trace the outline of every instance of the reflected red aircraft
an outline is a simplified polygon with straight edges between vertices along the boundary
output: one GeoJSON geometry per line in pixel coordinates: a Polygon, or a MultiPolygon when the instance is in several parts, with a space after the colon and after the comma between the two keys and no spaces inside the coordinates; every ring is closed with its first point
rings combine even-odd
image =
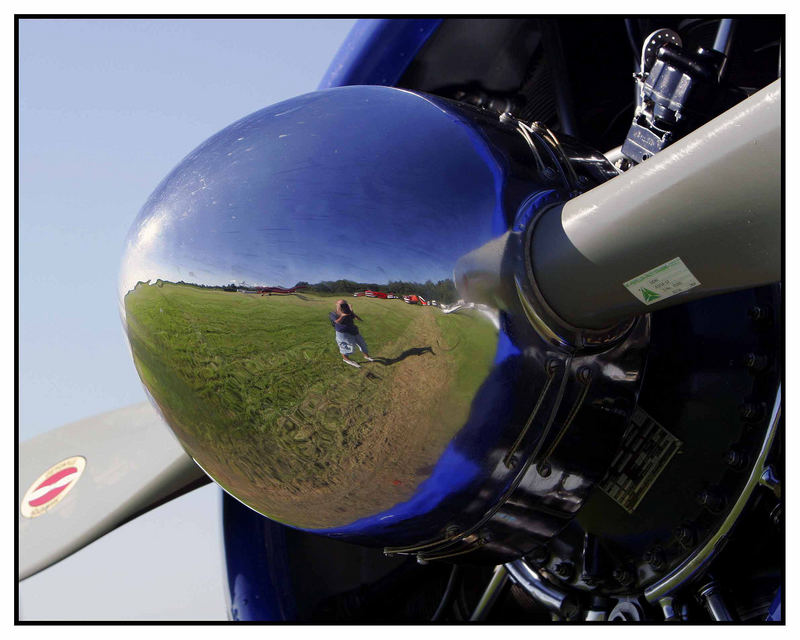
{"type": "Polygon", "coordinates": [[[297,287],[288,288],[276,287],[258,287],[257,289],[262,295],[283,294],[291,294],[301,289],[305,289],[307,286],[299,286],[297,287]]]}

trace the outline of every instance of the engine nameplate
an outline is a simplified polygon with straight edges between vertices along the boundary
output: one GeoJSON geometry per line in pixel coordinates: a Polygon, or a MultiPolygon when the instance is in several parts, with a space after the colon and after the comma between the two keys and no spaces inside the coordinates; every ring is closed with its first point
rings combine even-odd
{"type": "Polygon", "coordinates": [[[650,488],[682,446],[682,442],[638,406],[623,437],[623,446],[616,456],[607,474],[598,486],[605,493],[629,513],[633,513],[650,488]]]}

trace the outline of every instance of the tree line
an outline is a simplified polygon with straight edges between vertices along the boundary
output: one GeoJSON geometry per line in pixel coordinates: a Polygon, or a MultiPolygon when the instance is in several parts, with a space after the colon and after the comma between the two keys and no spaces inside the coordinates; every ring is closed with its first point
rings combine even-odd
{"type": "MultiPolygon", "coordinates": [[[[453,281],[449,279],[445,279],[434,282],[428,279],[425,283],[402,281],[392,281],[383,285],[375,283],[358,282],[343,279],[332,281],[323,281],[313,284],[303,281],[298,282],[293,286],[297,288],[302,287],[311,292],[349,296],[356,292],[371,290],[387,293],[393,293],[399,296],[416,294],[428,300],[435,300],[444,304],[451,304],[457,301],[459,297],[453,281]]],[[[174,284],[205,289],[213,289],[234,292],[240,288],[254,290],[258,290],[257,286],[245,284],[210,285],[181,281],[174,284]]],[[[167,281],[159,279],[152,285],[161,286],[167,281]]],[[[145,286],[148,282],[139,282],[136,286],[145,286]]]]}
{"type": "Polygon", "coordinates": [[[375,283],[357,282],[344,279],[332,281],[323,281],[313,284],[303,281],[298,282],[294,287],[305,287],[310,291],[327,294],[344,294],[351,295],[357,292],[364,291],[368,289],[386,293],[393,293],[399,296],[417,294],[428,300],[436,300],[445,304],[456,302],[459,296],[452,280],[445,279],[434,282],[428,279],[425,283],[402,281],[391,281],[387,284],[382,285],[375,283]]]}

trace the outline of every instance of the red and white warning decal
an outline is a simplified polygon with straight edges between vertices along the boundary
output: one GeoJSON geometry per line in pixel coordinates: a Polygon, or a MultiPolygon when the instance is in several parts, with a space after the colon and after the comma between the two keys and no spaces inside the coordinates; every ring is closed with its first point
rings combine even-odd
{"type": "Polygon", "coordinates": [[[40,516],[60,502],[75,485],[86,467],[86,459],[80,456],[76,456],[64,460],[52,466],[33,483],[24,495],[21,505],[21,513],[24,517],[33,518],[40,516]]]}

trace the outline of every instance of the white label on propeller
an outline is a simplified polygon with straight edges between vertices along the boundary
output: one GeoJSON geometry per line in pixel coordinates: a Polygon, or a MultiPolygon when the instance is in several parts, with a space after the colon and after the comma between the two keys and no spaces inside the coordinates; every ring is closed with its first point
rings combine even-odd
{"type": "Polygon", "coordinates": [[[639,300],[646,305],[650,305],[698,286],[700,282],[689,270],[679,256],[640,275],[624,283],[625,288],[639,300]]]}
{"type": "Polygon", "coordinates": [[[48,511],[61,501],[74,486],[85,469],[86,461],[82,456],[76,456],[64,460],[52,466],[35,481],[26,492],[21,504],[21,514],[27,518],[35,518],[48,511]]]}

